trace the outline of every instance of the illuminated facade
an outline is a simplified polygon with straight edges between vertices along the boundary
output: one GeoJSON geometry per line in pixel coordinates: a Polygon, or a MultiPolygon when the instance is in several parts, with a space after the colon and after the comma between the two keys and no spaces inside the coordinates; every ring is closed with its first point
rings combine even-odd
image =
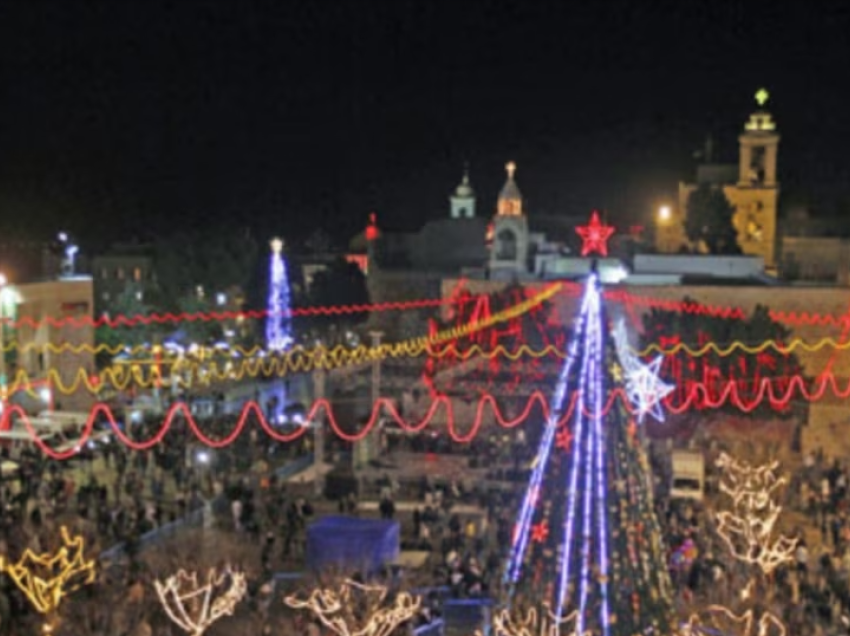
{"type": "Polygon", "coordinates": [[[765,108],[768,96],[766,91],[760,90],[756,95],[758,110],[751,115],[739,137],[739,161],[737,167],[711,163],[711,155],[705,157],[706,163],[698,167],[696,182],[679,184],[679,200],[677,209],[671,210],[657,220],[656,248],[663,253],[676,253],[684,247],[701,250],[703,246],[692,246],[686,237],[684,226],[689,196],[702,184],[721,188],[735,210],[733,222],[737,232],[738,244],[744,254],[763,257],[768,272],[777,268],[777,216],[780,187],[777,178],[778,147],[780,138],[771,115],[765,108]]]}

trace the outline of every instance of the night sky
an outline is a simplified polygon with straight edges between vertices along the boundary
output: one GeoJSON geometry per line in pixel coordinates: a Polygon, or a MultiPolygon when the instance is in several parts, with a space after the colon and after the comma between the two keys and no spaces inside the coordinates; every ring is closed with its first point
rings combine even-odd
{"type": "Polygon", "coordinates": [[[596,0],[491,2],[282,0],[260,1],[3,0],[0,13],[0,228],[31,236],[52,232],[60,224],[94,244],[136,235],[140,239],[195,227],[245,226],[295,237],[319,225],[343,238],[363,226],[368,212],[375,209],[384,227],[413,228],[447,213],[447,197],[468,160],[482,211],[491,214],[507,160],[514,158],[529,213],[574,215],[605,208],[614,219],[635,219],[675,193],[676,183],[693,169],[692,155],[712,132],[720,158],[736,159],[736,137],[753,104],[752,94],[763,84],[772,92],[771,108],[781,131],[780,168],[787,203],[808,199],[821,214],[833,214],[850,196],[850,86],[846,80],[850,51],[850,9],[837,2],[798,3],[789,11],[782,2],[596,0]]]}

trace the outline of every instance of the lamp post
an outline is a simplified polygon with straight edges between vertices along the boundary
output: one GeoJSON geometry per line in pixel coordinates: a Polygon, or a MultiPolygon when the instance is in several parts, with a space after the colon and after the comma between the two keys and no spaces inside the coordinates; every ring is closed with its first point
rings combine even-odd
{"type": "Polygon", "coordinates": [[[5,339],[6,325],[5,323],[6,313],[5,309],[6,305],[6,293],[7,279],[5,275],[0,272],[0,400],[5,403],[7,396],[6,358],[5,345],[5,339]]]}

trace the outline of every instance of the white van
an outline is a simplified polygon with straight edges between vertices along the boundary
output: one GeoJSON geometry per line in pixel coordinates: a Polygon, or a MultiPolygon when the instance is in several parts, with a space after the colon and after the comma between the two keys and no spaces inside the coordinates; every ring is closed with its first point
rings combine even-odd
{"type": "Polygon", "coordinates": [[[670,494],[671,499],[682,499],[700,501],[704,500],[705,490],[705,461],[702,452],[674,450],[671,455],[672,475],[670,494]]]}

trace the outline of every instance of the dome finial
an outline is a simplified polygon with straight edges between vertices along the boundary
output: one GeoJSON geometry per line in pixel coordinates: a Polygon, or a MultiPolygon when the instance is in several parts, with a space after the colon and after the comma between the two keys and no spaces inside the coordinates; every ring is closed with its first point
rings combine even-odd
{"type": "Polygon", "coordinates": [[[509,161],[505,167],[508,175],[508,179],[513,180],[515,172],[517,167],[515,161],[509,161]]]}
{"type": "Polygon", "coordinates": [[[755,99],[759,107],[763,108],[769,99],[770,95],[766,88],[762,87],[755,93],[755,99]]]}

